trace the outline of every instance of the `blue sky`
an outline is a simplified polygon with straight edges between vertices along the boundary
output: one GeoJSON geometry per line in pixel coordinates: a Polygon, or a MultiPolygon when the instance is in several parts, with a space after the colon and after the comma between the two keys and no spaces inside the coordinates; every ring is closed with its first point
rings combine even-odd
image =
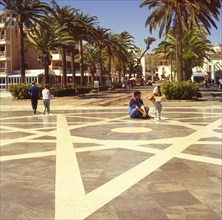
{"type": "MultiPolygon", "coordinates": [[[[88,14],[92,16],[97,16],[99,22],[102,27],[110,29],[114,33],[121,33],[122,31],[126,31],[130,33],[134,38],[135,43],[139,48],[145,49],[144,39],[150,36],[155,37],[156,41],[152,44],[151,49],[157,46],[161,41],[158,36],[158,31],[153,31],[152,36],[149,32],[148,27],[145,27],[145,22],[150,13],[147,8],[139,8],[140,3],[141,5],[142,0],[57,0],[58,5],[70,5],[75,8],[79,9],[83,12],[88,14]]],[[[209,36],[209,40],[214,44],[218,43],[222,43],[222,8],[221,10],[220,16],[220,20],[221,21],[217,22],[218,29],[212,28],[211,32],[211,36],[209,36]]]]}
{"type": "MultiPolygon", "coordinates": [[[[135,43],[139,48],[145,49],[145,45],[144,40],[149,36],[155,37],[156,41],[152,45],[150,50],[157,46],[161,41],[158,36],[158,31],[153,31],[152,36],[149,32],[148,27],[145,27],[145,22],[148,16],[149,16],[149,12],[147,8],[139,8],[140,3],[141,5],[142,0],[57,0],[57,3],[62,6],[69,5],[77,9],[92,16],[97,16],[100,26],[111,30],[111,32],[119,34],[124,31],[129,32],[134,38],[135,43]]],[[[211,32],[211,36],[209,36],[209,40],[214,44],[218,43],[222,43],[222,8],[221,11],[220,16],[220,20],[221,21],[217,22],[218,29],[212,28],[211,32]]],[[[50,2],[50,0],[43,0],[47,2],[50,2]]]]}

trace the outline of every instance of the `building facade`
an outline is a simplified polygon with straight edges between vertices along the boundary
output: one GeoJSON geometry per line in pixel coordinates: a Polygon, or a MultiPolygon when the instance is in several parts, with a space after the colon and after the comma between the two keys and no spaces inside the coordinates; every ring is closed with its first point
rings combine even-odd
{"type": "MultiPolygon", "coordinates": [[[[153,53],[146,53],[141,59],[141,63],[143,71],[143,75],[144,79],[155,81],[155,78],[159,78],[160,80],[169,79],[175,79],[176,75],[173,69],[172,65],[172,61],[162,58],[161,59],[156,55],[153,53]]],[[[214,53],[208,54],[208,59],[205,59],[202,67],[197,67],[193,68],[193,75],[203,75],[207,76],[204,78],[210,79],[216,81],[222,80],[222,44],[217,44],[213,46],[213,48],[216,53],[214,53]]]]}
{"type": "MultiPolygon", "coordinates": [[[[0,89],[6,89],[7,85],[21,82],[21,75],[19,59],[19,35],[17,34],[13,25],[10,25],[5,28],[5,21],[0,21],[0,89]]],[[[30,83],[35,80],[38,83],[44,83],[44,67],[40,61],[39,56],[42,55],[32,49],[25,49],[25,70],[26,82],[30,83]]],[[[63,79],[62,60],[62,56],[56,51],[52,51],[51,56],[52,59],[49,68],[49,76],[51,84],[62,84],[63,79]]],[[[66,55],[67,79],[67,83],[72,82],[71,61],[71,53],[68,51],[66,55]]],[[[79,83],[80,79],[80,73],[79,62],[75,62],[75,69],[76,83],[79,83]]],[[[89,80],[89,76],[87,67],[85,65],[84,75],[85,81],[89,80]]],[[[78,45],[76,45],[75,53],[78,53],[78,45]]]]}

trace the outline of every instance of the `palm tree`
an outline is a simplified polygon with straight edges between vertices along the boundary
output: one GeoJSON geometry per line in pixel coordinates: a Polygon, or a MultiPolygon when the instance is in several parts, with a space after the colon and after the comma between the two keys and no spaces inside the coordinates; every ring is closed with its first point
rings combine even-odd
{"type": "Polygon", "coordinates": [[[149,10],[152,11],[147,19],[145,24],[149,27],[150,32],[158,26],[160,26],[159,34],[160,38],[165,30],[167,34],[172,26],[175,28],[176,38],[176,60],[178,80],[183,80],[184,78],[183,72],[182,41],[183,32],[182,25],[185,24],[187,28],[192,29],[193,25],[200,27],[200,24],[202,24],[209,34],[211,26],[217,28],[216,24],[214,19],[218,20],[220,14],[219,10],[221,7],[221,0],[214,0],[208,1],[198,0],[194,1],[186,0],[175,1],[169,0],[144,0],[140,7],[148,6],[149,10]]]}
{"type": "Polygon", "coordinates": [[[100,53],[99,56],[100,73],[100,83],[103,83],[103,72],[104,66],[103,64],[104,60],[103,55],[103,51],[105,47],[110,47],[110,39],[109,34],[110,29],[108,29],[98,26],[96,29],[96,33],[95,46],[98,47],[100,53]]]}
{"type": "MultiPolygon", "coordinates": [[[[52,15],[54,16],[56,24],[56,26],[61,26],[65,28],[64,30],[67,35],[69,35],[69,31],[72,26],[73,21],[76,19],[76,15],[78,11],[78,10],[70,6],[67,6],[61,7],[57,4],[55,0],[50,1],[52,2],[54,10],[52,11],[54,11],[52,15]]],[[[63,44],[61,53],[62,55],[62,62],[63,80],[63,86],[66,87],[67,83],[67,74],[66,51],[69,45],[64,45],[63,44]]]]}
{"type": "Polygon", "coordinates": [[[84,45],[84,51],[83,49],[84,59],[88,67],[89,71],[89,72],[91,75],[91,82],[95,81],[94,80],[96,71],[97,71],[96,66],[99,61],[99,52],[98,48],[96,48],[89,44],[85,44],[87,45],[84,45]]]}
{"type": "Polygon", "coordinates": [[[211,42],[206,38],[207,34],[204,29],[198,29],[194,27],[192,30],[188,30],[184,32],[183,41],[183,49],[184,53],[183,54],[184,64],[185,80],[189,80],[191,78],[193,71],[192,73],[192,68],[198,66],[202,66],[204,62],[204,58],[205,59],[209,60],[208,55],[210,53],[214,53],[211,42]]]}
{"type": "Polygon", "coordinates": [[[119,83],[121,80],[122,70],[124,76],[129,62],[131,58],[131,52],[133,51],[135,52],[138,48],[135,46],[133,37],[127,32],[125,31],[119,34],[116,35],[116,36],[118,44],[117,45],[117,49],[114,48],[114,53],[117,58],[118,61],[116,66],[119,73],[119,83]]]}
{"type": "Polygon", "coordinates": [[[44,67],[45,71],[45,83],[48,84],[49,82],[49,66],[51,63],[51,51],[58,49],[65,45],[66,45],[71,42],[72,42],[72,38],[65,34],[64,28],[63,26],[57,27],[59,26],[52,25],[52,17],[48,17],[48,23],[40,24],[35,27],[27,32],[27,36],[29,41],[27,44],[27,46],[32,48],[40,52],[41,55],[39,57],[40,61],[44,67]]]}
{"type": "Polygon", "coordinates": [[[127,52],[128,48],[127,46],[123,44],[123,40],[121,37],[121,35],[115,34],[111,34],[111,33],[107,36],[109,37],[109,41],[107,45],[105,45],[102,56],[103,54],[104,58],[106,58],[108,69],[109,79],[111,79],[111,73],[112,59],[114,59],[116,57],[119,61],[121,60],[122,62],[127,61],[126,56],[127,58],[127,52]]]}
{"type": "Polygon", "coordinates": [[[98,22],[97,21],[97,17],[95,16],[91,16],[87,14],[81,13],[77,13],[76,17],[76,21],[78,22],[73,23],[72,34],[79,44],[79,52],[80,58],[79,62],[80,66],[80,76],[81,74],[80,81],[80,85],[81,85],[85,84],[84,79],[84,74],[83,51],[83,41],[85,41],[92,42],[95,37],[96,33],[96,31],[94,27],[98,22]]]}
{"type": "Polygon", "coordinates": [[[157,40],[156,39],[152,37],[149,37],[143,41],[146,43],[146,49],[142,54],[138,60],[138,62],[139,64],[141,59],[150,47],[153,41],[157,40]]]}
{"type": "MultiPolygon", "coordinates": [[[[183,50],[183,63],[185,76],[184,80],[189,80],[192,74],[192,68],[196,67],[197,66],[202,66],[204,59],[208,59],[207,53],[212,52],[213,52],[211,43],[210,42],[206,37],[207,36],[207,32],[203,29],[198,29],[197,27],[193,27],[192,30],[189,30],[184,27],[183,28],[183,36],[182,40],[183,50]]],[[[166,35],[166,39],[159,44],[157,49],[154,51],[158,54],[162,54],[163,57],[164,55],[167,59],[174,60],[171,58],[175,57],[176,51],[176,39],[174,31],[170,31],[170,33],[166,35]]]]}
{"type": "Polygon", "coordinates": [[[18,31],[19,33],[19,52],[20,62],[21,78],[21,82],[24,83],[25,81],[25,53],[24,46],[25,30],[24,32],[25,26],[29,28],[38,23],[41,21],[41,17],[46,14],[47,11],[50,11],[50,7],[47,3],[41,2],[38,0],[1,0],[0,3],[5,9],[7,13],[8,18],[6,21],[6,26],[13,23],[18,31]]]}

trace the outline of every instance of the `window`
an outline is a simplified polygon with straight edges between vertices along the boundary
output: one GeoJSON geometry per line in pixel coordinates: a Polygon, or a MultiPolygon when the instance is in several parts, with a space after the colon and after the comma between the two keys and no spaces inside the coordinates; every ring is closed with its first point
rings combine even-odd
{"type": "Polygon", "coordinates": [[[0,34],[1,32],[0,39],[5,39],[5,29],[3,32],[0,28],[0,34]]]}
{"type": "Polygon", "coordinates": [[[1,46],[3,47],[0,47],[0,56],[4,56],[5,54],[5,47],[1,46]]]}
{"type": "Polygon", "coordinates": [[[5,62],[1,63],[0,64],[0,72],[5,72],[6,68],[6,66],[5,62]]]}

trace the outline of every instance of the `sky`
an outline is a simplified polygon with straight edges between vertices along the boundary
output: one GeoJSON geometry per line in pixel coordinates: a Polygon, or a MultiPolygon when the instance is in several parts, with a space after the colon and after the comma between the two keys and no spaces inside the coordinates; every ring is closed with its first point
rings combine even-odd
{"type": "MultiPolygon", "coordinates": [[[[156,47],[163,39],[159,39],[159,34],[158,30],[154,30],[151,35],[148,27],[145,27],[146,20],[150,13],[147,7],[140,8],[139,6],[142,2],[142,0],[57,0],[57,3],[62,6],[69,5],[77,9],[80,9],[81,12],[98,17],[99,25],[105,28],[110,29],[112,33],[116,34],[120,34],[121,32],[126,31],[134,37],[134,41],[137,46],[142,49],[146,49],[146,45],[144,41],[148,36],[154,37],[156,40],[151,46],[150,50],[156,47]]],[[[211,35],[208,37],[212,44],[222,43],[222,7],[220,13],[220,21],[217,22],[218,29],[212,28],[211,31],[211,35]]]]}
{"type": "MultiPolygon", "coordinates": [[[[152,34],[149,32],[149,28],[145,26],[146,20],[150,13],[147,7],[141,8],[139,6],[142,2],[142,0],[55,0],[61,6],[69,5],[75,8],[80,10],[82,12],[98,18],[99,24],[101,27],[109,29],[114,34],[119,34],[124,31],[126,31],[134,37],[134,41],[137,47],[144,49],[147,47],[144,41],[148,36],[153,37],[157,40],[152,43],[150,50],[156,47],[163,39],[159,39],[159,35],[158,30],[154,30],[152,34]]],[[[222,7],[220,13],[220,21],[216,22],[218,29],[212,28],[211,31],[211,35],[208,37],[212,44],[222,43],[222,7]]],[[[49,3],[51,0],[43,0],[49,3]]]]}

